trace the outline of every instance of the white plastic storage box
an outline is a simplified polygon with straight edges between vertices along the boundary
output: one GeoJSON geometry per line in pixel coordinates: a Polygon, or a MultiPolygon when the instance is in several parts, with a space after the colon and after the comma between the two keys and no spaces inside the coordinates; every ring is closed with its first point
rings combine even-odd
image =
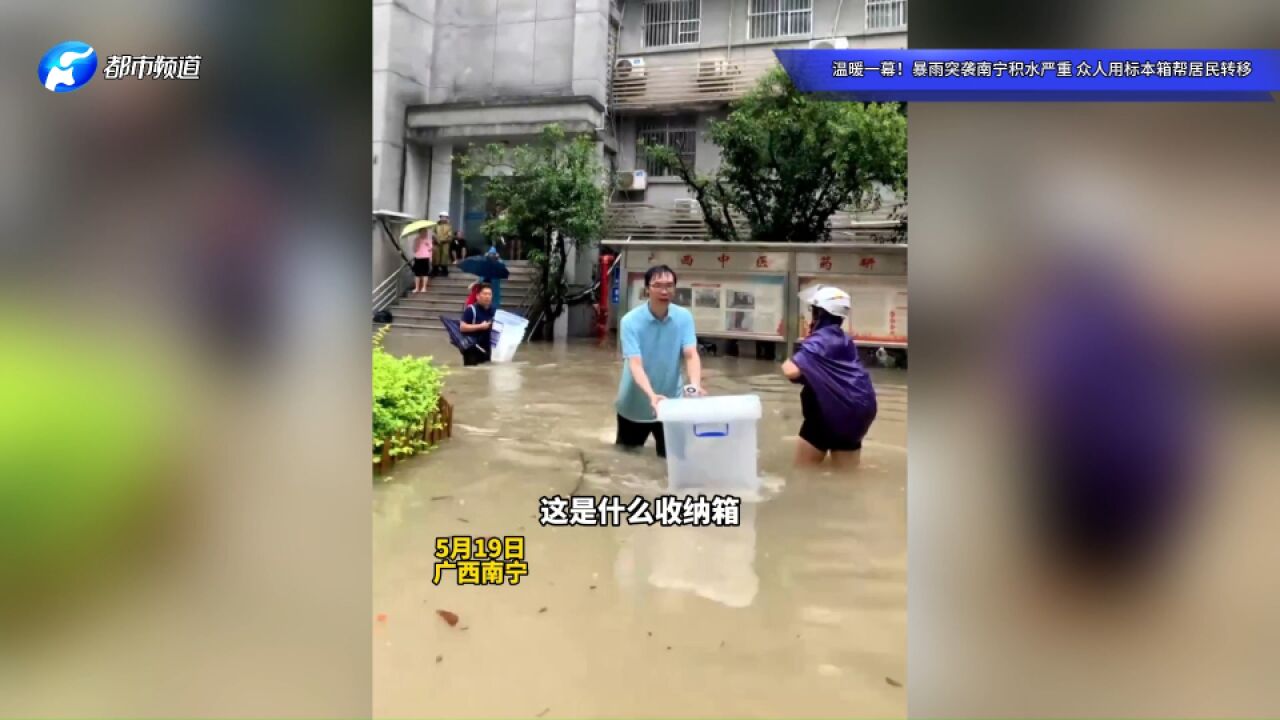
{"type": "Polygon", "coordinates": [[[757,426],[762,414],[761,400],[755,395],[666,399],[658,405],[658,420],[663,423],[667,456],[669,487],[673,490],[692,488],[754,491],[759,489],[760,481],[757,471],[757,426]]]}
{"type": "Polygon", "coordinates": [[[496,310],[491,333],[491,361],[496,362],[510,362],[523,339],[528,326],[528,319],[503,310],[496,310]]]}

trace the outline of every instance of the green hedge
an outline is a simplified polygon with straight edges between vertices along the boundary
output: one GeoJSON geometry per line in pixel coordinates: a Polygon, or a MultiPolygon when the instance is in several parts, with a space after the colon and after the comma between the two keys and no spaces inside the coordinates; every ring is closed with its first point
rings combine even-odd
{"type": "Polygon", "coordinates": [[[373,461],[378,463],[384,443],[389,446],[388,453],[393,456],[407,456],[428,449],[428,445],[423,439],[426,419],[437,409],[447,370],[441,366],[433,364],[430,357],[396,357],[386,352],[381,343],[390,326],[378,330],[373,339],[372,374],[372,419],[373,461]]]}

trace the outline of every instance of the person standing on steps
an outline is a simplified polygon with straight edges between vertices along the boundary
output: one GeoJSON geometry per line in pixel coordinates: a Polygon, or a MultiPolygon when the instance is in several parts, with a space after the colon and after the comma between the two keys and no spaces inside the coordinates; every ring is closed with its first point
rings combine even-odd
{"type": "Polygon", "coordinates": [[[433,230],[435,238],[434,258],[436,263],[435,274],[448,276],[448,266],[451,260],[451,255],[453,240],[453,232],[447,211],[440,211],[437,222],[433,230]]]}
{"type": "Polygon", "coordinates": [[[422,293],[427,291],[432,270],[432,261],[434,249],[434,240],[430,228],[424,228],[415,235],[414,249],[413,273],[416,279],[412,293],[422,293]]]}
{"type": "Polygon", "coordinates": [[[466,258],[466,244],[461,229],[454,235],[451,245],[451,259],[455,264],[466,258]]]}
{"type": "Polygon", "coordinates": [[[658,457],[666,457],[665,437],[662,424],[657,421],[657,408],[665,398],[680,398],[682,385],[681,361],[690,386],[694,386],[697,395],[705,395],[701,385],[702,373],[693,317],[689,310],[672,303],[677,281],[675,272],[665,264],[649,268],[643,278],[649,301],[631,310],[621,318],[619,334],[622,348],[623,370],[616,399],[617,429],[615,444],[632,449],[643,447],[649,435],[654,434],[658,457]]]}
{"type": "MultiPolygon", "coordinates": [[[[500,307],[501,299],[501,278],[493,277],[486,280],[492,288],[493,292],[493,304],[495,308],[500,307]]],[[[501,263],[501,259],[500,254],[495,243],[491,242],[489,247],[485,254],[486,259],[496,263],[501,263]]]]}

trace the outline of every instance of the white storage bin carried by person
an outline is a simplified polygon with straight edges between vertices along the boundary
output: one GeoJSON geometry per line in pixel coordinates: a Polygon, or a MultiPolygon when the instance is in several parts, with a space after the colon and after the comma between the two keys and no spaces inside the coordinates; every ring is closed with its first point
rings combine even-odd
{"type": "Polygon", "coordinates": [[[510,362],[523,339],[529,323],[527,319],[513,313],[500,309],[495,312],[491,332],[492,361],[496,363],[510,362]]]}
{"type": "Polygon", "coordinates": [[[762,403],[757,395],[715,396],[663,400],[658,406],[657,415],[664,429],[670,490],[680,490],[692,488],[754,493],[760,489],[760,479],[757,472],[757,426],[762,414],[762,403]]]}

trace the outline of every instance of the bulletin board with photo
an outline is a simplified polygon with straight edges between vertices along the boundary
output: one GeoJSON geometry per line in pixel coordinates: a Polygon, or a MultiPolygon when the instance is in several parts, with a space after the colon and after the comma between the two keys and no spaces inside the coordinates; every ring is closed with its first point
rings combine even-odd
{"type": "MultiPolygon", "coordinates": [[[[908,324],[906,278],[884,278],[837,276],[827,276],[818,277],[801,275],[799,285],[801,291],[819,284],[840,288],[850,295],[851,307],[849,320],[844,327],[856,342],[894,347],[907,345],[908,324]]],[[[799,306],[799,339],[808,335],[810,322],[810,311],[806,306],[799,306]]]]}

